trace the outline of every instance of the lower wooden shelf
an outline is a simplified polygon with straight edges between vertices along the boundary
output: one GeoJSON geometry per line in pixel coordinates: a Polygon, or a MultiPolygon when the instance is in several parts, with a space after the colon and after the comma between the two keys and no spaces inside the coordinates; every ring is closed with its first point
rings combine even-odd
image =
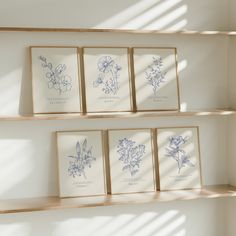
{"type": "Polygon", "coordinates": [[[84,114],[76,113],[54,114],[39,114],[8,116],[0,116],[0,121],[16,121],[39,120],[61,120],[84,119],[89,119],[112,118],[129,118],[156,117],[154,118],[161,117],[180,117],[203,116],[223,116],[236,115],[236,110],[224,109],[211,109],[209,110],[202,110],[180,111],[156,111],[150,112],[152,111],[134,112],[121,112],[99,113],[90,113],[84,114]]]}
{"type": "Polygon", "coordinates": [[[160,192],[129,194],[112,195],[104,196],[83,197],[73,198],[66,198],[62,199],[58,197],[27,198],[25,199],[3,200],[0,201],[0,214],[15,213],[26,212],[41,211],[61,209],[82,208],[87,207],[110,206],[114,205],[137,204],[157,202],[164,202],[180,200],[202,199],[213,198],[232,197],[236,197],[236,187],[228,185],[215,185],[213,186],[207,186],[201,189],[189,190],[166,191],[160,192]]]}

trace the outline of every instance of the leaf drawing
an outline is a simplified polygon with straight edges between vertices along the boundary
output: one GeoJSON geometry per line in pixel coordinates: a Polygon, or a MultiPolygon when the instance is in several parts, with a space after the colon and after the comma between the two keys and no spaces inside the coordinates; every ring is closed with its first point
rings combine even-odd
{"type": "Polygon", "coordinates": [[[117,148],[117,152],[119,155],[119,161],[122,161],[124,166],[123,165],[122,171],[129,171],[132,177],[133,176],[139,171],[139,170],[142,159],[145,152],[145,145],[136,145],[136,142],[131,140],[131,139],[124,138],[120,140],[119,141],[117,148]]]}
{"type": "Polygon", "coordinates": [[[68,171],[69,175],[73,177],[74,178],[77,176],[83,176],[86,180],[86,167],[91,168],[92,164],[92,162],[96,161],[96,158],[93,156],[92,151],[92,146],[88,148],[87,139],[84,139],[80,144],[79,140],[76,144],[76,155],[72,156],[73,155],[67,156],[70,158],[69,162],[69,166],[68,171]]]}
{"type": "Polygon", "coordinates": [[[154,95],[156,96],[158,92],[158,90],[160,86],[160,84],[166,82],[165,77],[167,73],[166,71],[162,71],[163,65],[163,60],[161,56],[154,56],[152,59],[152,64],[148,66],[145,72],[145,77],[148,82],[152,87],[154,95]]]}
{"type": "Polygon", "coordinates": [[[178,169],[178,174],[180,174],[182,168],[187,167],[195,167],[195,165],[188,159],[190,158],[182,147],[188,140],[188,137],[184,137],[180,135],[179,136],[169,137],[169,144],[167,148],[166,149],[166,156],[169,157],[173,158],[177,163],[178,169]]]}
{"type": "Polygon", "coordinates": [[[65,64],[59,64],[54,68],[53,64],[47,61],[47,58],[43,56],[39,56],[38,58],[41,62],[41,65],[44,70],[46,70],[45,75],[46,81],[47,79],[48,88],[50,89],[54,89],[56,90],[61,94],[65,92],[70,91],[72,88],[72,79],[66,72],[67,68],[65,64]]]}
{"type": "Polygon", "coordinates": [[[122,67],[117,64],[116,63],[114,59],[110,56],[103,56],[98,59],[97,66],[99,73],[96,80],[93,83],[93,87],[102,87],[102,91],[106,94],[111,94],[115,95],[119,89],[119,84],[118,80],[120,76],[120,72],[122,69],[122,67]]]}

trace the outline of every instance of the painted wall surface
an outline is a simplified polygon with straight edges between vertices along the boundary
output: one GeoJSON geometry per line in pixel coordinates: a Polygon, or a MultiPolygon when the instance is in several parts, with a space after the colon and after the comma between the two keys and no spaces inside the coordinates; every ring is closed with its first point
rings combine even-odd
{"type": "Polygon", "coordinates": [[[59,0],[43,0],[39,1],[31,0],[9,1],[1,2],[0,15],[0,26],[23,26],[46,27],[74,27],[97,28],[119,28],[142,29],[163,29],[178,30],[182,29],[199,30],[224,30],[228,27],[229,15],[228,0],[174,0],[122,0],[118,1],[100,0],[99,1],[93,0],[59,0]]]}
{"type": "MultiPolygon", "coordinates": [[[[228,63],[233,61],[234,41],[224,36],[145,35],[86,33],[26,33],[0,32],[0,115],[14,115],[32,113],[32,97],[28,46],[33,45],[70,45],[87,46],[91,45],[124,46],[175,46],[178,50],[181,102],[182,109],[199,109],[226,108],[234,105],[234,66],[229,67],[228,63]]],[[[235,118],[219,117],[195,117],[175,118],[166,118],[105,119],[93,120],[0,122],[0,199],[51,196],[58,194],[55,136],[54,132],[58,130],[117,128],[154,127],[194,125],[200,125],[200,139],[204,184],[225,184],[229,182],[236,185],[234,145],[233,138],[235,134],[235,118]],[[226,158],[229,149],[229,159],[226,158]]],[[[217,200],[202,200],[152,204],[104,207],[4,215],[0,215],[0,236],[35,236],[39,235],[54,236],[126,235],[159,236],[219,236],[234,236],[235,198],[229,204],[227,199],[217,200]]],[[[40,0],[17,0],[13,1],[2,1],[0,9],[0,26],[53,27],[116,28],[142,29],[189,30],[226,30],[234,27],[233,1],[223,0],[123,0],[117,1],[97,0],[40,0]]]]}
{"type": "Polygon", "coordinates": [[[226,234],[228,236],[234,236],[235,234],[235,218],[236,206],[236,202],[234,197],[233,199],[229,199],[227,203],[227,212],[226,216],[227,218],[227,222],[226,227],[227,225],[226,231],[227,229],[226,234]]]}
{"type": "Polygon", "coordinates": [[[124,206],[102,207],[96,208],[74,209],[72,210],[31,213],[0,216],[0,235],[6,236],[39,236],[43,235],[58,236],[75,236],[79,235],[88,236],[112,236],[110,235],[119,236],[180,236],[197,236],[201,235],[208,236],[225,236],[225,205],[223,200],[211,200],[182,201],[169,203],[151,204],[124,206]]]}

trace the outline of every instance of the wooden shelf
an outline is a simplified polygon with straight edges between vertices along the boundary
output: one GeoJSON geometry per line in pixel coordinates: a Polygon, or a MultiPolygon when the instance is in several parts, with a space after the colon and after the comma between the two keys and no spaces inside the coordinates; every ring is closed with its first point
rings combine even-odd
{"type": "Polygon", "coordinates": [[[138,204],[158,202],[166,202],[180,200],[206,199],[211,198],[236,197],[236,187],[228,185],[217,185],[215,186],[210,186],[202,188],[203,189],[189,190],[168,191],[162,192],[143,193],[131,194],[126,194],[88,197],[68,198],[61,199],[57,197],[28,198],[24,199],[8,200],[0,200],[0,214],[15,213],[26,212],[41,211],[61,209],[82,208],[87,207],[110,206],[115,205],[138,204]]]}
{"type": "Polygon", "coordinates": [[[99,33],[103,32],[108,33],[120,33],[141,34],[170,34],[191,35],[219,35],[232,36],[236,36],[236,31],[216,31],[211,30],[207,31],[203,31],[183,30],[179,31],[153,30],[146,30],[126,29],[108,29],[88,28],[58,28],[60,27],[54,28],[45,28],[25,27],[0,27],[0,32],[58,32],[79,33],[99,33]]]}
{"type": "Polygon", "coordinates": [[[0,116],[0,121],[10,121],[43,120],[61,120],[82,119],[86,119],[113,118],[131,118],[154,117],[158,118],[159,117],[174,117],[172,116],[180,117],[203,116],[222,116],[235,115],[236,111],[234,110],[220,110],[215,109],[217,110],[204,110],[182,111],[160,111],[154,112],[156,111],[150,112],[127,112],[105,113],[96,113],[86,114],[86,115],[78,113],[56,114],[51,114],[33,115],[11,116],[0,116]]]}

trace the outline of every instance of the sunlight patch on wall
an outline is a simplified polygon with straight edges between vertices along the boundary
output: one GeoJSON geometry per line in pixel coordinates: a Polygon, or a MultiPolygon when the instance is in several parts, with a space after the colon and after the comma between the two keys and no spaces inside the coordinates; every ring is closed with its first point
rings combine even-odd
{"type": "Polygon", "coordinates": [[[123,23],[128,21],[134,17],[135,17],[140,14],[147,9],[154,6],[156,4],[161,0],[143,0],[129,7],[110,18],[109,18],[104,21],[100,23],[94,27],[92,28],[116,28],[123,24],[123,23]]]}
{"type": "Polygon", "coordinates": [[[10,140],[6,139],[2,140],[1,138],[0,143],[0,150],[1,154],[0,165],[0,187],[1,185],[0,193],[0,197],[4,198],[5,194],[17,185],[23,180],[28,177],[32,170],[34,166],[32,157],[33,153],[31,140],[26,140],[12,139],[10,140]]]}
{"type": "Polygon", "coordinates": [[[130,29],[139,29],[158,30],[162,29],[175,30],[179,30],[183,28],[187,25],[187,19],[183,18],[187,12],[188,8],[186,4],[185,5],[181,4],[183,0],[165,0],[167,1],[159,0],[143,0],[127,8],[113,16],[98,24],[92,28],[107,28],[130,29]]]}
{"type": "Polygon", "coordinates": [[[138,15],[132,19],[128,21],[124,24],[120,24],[119,27],[124,28],[142,28],[146,25],[153,21],[157,20],[158,18],[159,17],[163,15],[172,8],[173,8],[179,3],[183,1],[181,0],[169,0],[165,1],[161,2],[163,3],[157,4],[149,9],[144,10],[143,13],[138,15]]]}
{"type": "Polygon", "coordinates": [[[187,5],[184,5],[180,7],[167,14],[160,18],[155,20],[156,21],[152,22],[144,27],[141,28],[147,30],[156,29],[163,29],[171,24],[175,24],[179,21],[177,19],[181,17],[186,13],[188,8],[187,5]]]}
{"type": "Polygon", "coordinates": [[[186,216],[180,213],[176,210],[169,210],[162,214],[155,212],[150,211],[150,212],[122,214],[111,216],[102,215],[90,218],[73,218],[63,221],[57,223],[53,235],[60,236],[68,235],[72,236],[76,236],[80,234],[84,236],[96,235],[97,236],[121,236],[128,236],[132,235],[139,236],[147,235],[152,236],[156,235],[165,236],[186,236],[186,231],[184,225],[186,221],[186,216]]]}
{"type": "Polygon", "coordinates": [[[177,31],[183,29],[184,29],[184,28],[187,24],[187,20],[185,19],[183,20],[182,20],[173,25],[166,29],[168,31],[177,31]]]}
{"type": "Polygon", "coordinates": [[[3,236],[30,236],[31,234],[31,228],[29,223],[16,223],[12,224],[0,224],[0,235],[3,236]]]}
{"type": "Polygon", "coordinates": [[[19,101],[20,95],[21,81],[22,80],[18,79],[22,77],[22,69],[17,69],[11,72],[10,72],[6,75],[4,77],[0,78],[1,85],[0,86],[0,105],[1,109],[0,113],[3,114],[16,114],[19,108],[19,101]]]}

